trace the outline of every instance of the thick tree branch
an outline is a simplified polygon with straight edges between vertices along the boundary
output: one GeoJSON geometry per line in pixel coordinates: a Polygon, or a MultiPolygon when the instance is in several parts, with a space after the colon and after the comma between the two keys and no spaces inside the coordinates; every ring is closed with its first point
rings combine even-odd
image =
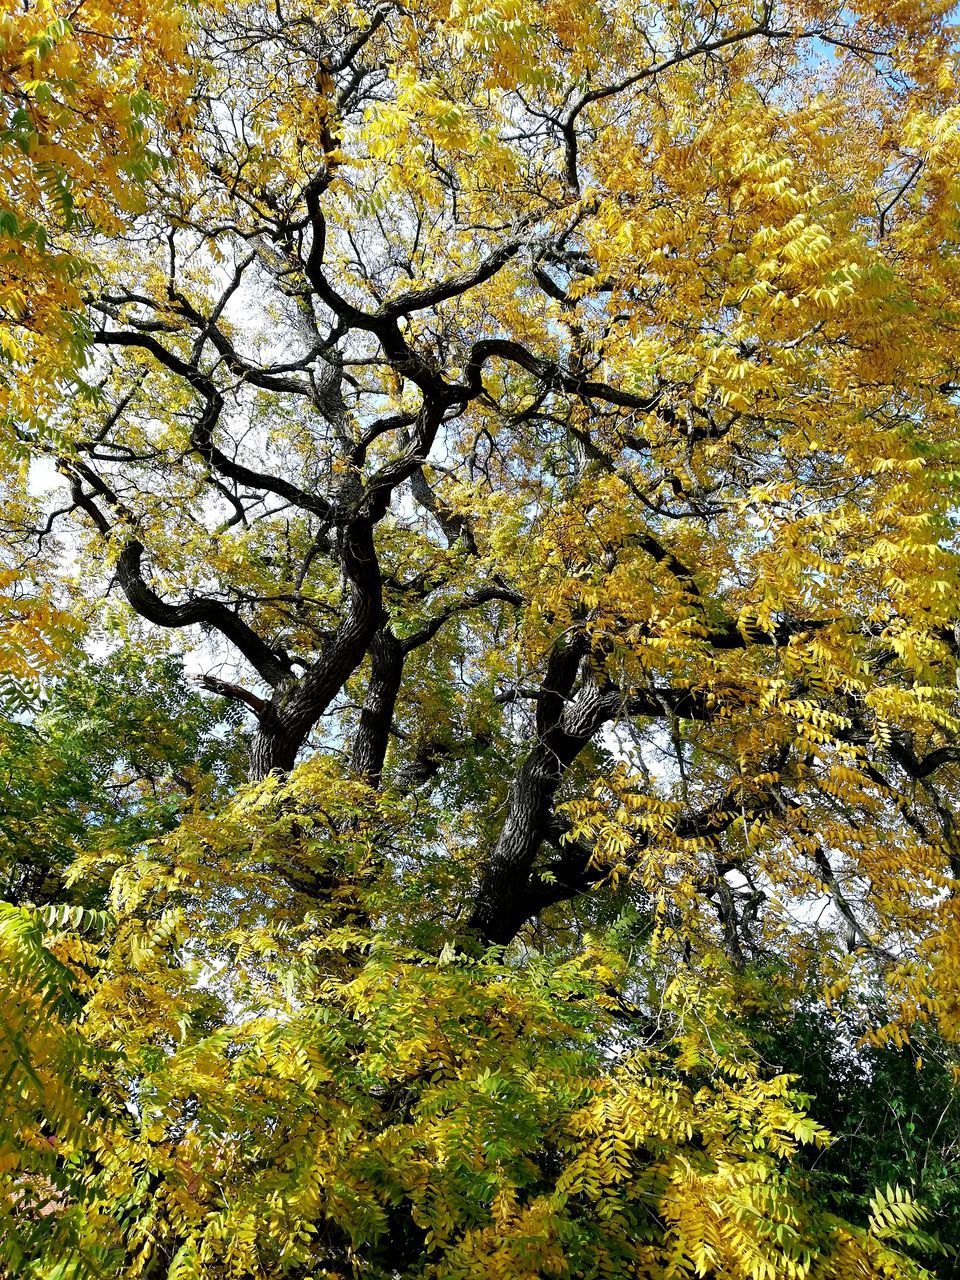
{"type": "Polygon", "coordinates": [[[403,676],[404,649],[388,624],[376,631],[370,647],[370,676],[351,755],[351,768],[375,786],[379,784],[386,754],[394,711],[403,676]]]}

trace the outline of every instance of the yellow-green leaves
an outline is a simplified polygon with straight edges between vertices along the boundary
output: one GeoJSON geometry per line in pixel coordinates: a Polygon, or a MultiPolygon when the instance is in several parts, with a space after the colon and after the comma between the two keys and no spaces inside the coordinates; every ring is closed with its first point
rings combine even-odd
{"type": "MultiPolygon", "coordinates": [[[[66,646],[59,552],[79,617],[125,629],[135,651],[112,698],[85,703],[62,764],[37,726],[10,722],[15,804],[3,830],[22,894],[49,895],[67,859],[71,892],[101,894],[112,916],[95,942],[72,915],[18,907],[9,946],[54,967],[75,999],[33,1032],[47,996],[19,964],[20,1063],[45,1054],[52,1098],[95,1095],[110,1125],[66,1124],[73,1147],[50,1163],[73,1198],[60,1215],[110,1280],[562,1278],[825,1280],[919,1275],[899,1247],[930,1255],[914,1202],[932,1190],[909,1159],[876,1181],[904,1186],[873,1201],[862,1168],[845,1184],[818,1176],[829,1125],[766,1044],[776,1018],[836,1019],[863,992],[857,1027],[834,1029],[851,1078],[862,1053],[960,1033],[960,680],[960,315],[957,36],[942,0],[880,3],[527,0],[218,0],[176,9],[85,2],[7,10],[0,24],[0,405],[22,465],[0,508],[0,679],[28,681],[66,646]],[[163,664],[160,633],[181,649],[208,711],[163,664]],[[105,1052],[56,1084],[57,1043],[105,1052]],[[70,372],[86,394],[62,399],[70,372]]],[[[28,1080],[20,1123],[36,1150],[60,1137],[28,1080]]]]}
{"type": "Polygon", "coordinates": [[[177,6],[140,4],[138,0],[106,5],[84,5],[83,12],[45,0],[28,8],[7,2],[0,9],[0,368],[0,418],[36,423],[46,415],[59,379],[67,378],[82,363],[88,326],[81,309],[81,278],[88,268],[83,237],[96,233],[116,234],[130,216],[144,208],[143,182],[159,157],[146,128],[151,117],[186,119],[183,15],[177,6]]]}

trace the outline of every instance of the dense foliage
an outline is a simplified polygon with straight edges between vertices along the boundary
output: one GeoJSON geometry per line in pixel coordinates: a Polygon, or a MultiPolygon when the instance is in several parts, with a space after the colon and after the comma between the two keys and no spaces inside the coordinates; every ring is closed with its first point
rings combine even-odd
{"type": "Polygon", "coordinates": [[[197,0],[192,4],[42,0],[0,15],[0,619],[0,965],[0,1270],[18,1280],[188,1280],[558,1278],[861,1280],[953,1275],[960,1236],[960,828],[960,421],[960,43],[947,1],[702,0],[197,0]]]}

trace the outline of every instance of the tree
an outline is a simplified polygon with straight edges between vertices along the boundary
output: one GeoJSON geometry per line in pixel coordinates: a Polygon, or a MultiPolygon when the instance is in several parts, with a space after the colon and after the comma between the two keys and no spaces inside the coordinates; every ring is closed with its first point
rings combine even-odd
{"type": "Polygon", "coordinates": [[[4,519],[0,529],[0,709],[19,710],[29,703],[38,679],[76,635],[68,615],[50,605],[49,565],[36,553],[26,561],[15,535],[32,506],[26,480],[31,443],[44,432],[52,449],[50,408],[59,402],[84,361],[89,331],[82,308],[82,281],[90,266],[77,241],[85,235],[118,233],[125,215],[142,206],[144,176],[161,157],[150,148],[149,121],[162,118],[168,125],[187,116],[184,40],[177,9],[165,3],[143,4],[138,0],[102,5],[86,0],[79,9],[45,2],[18,5],[6,0],[0,7],[0,455],[4,519]]]}
{"type": "MultiPolygon", "coordinates": [[[[87,265],[70,232],[116,233],[123,226],[123,215],[142,207],[142,179],[158,156],[150,151],[147,124],[152,117],[184,116],[187,81],[182,70],[185,48],[177,9],[168,4],[148,5],[132,0],[104,5],[86,1],[79,9],[46,2],[20,5],[5,0],[0,11],[0,254],[4,270],[0,294],[0,354],[6,367],[0,380],[0,413],[5,427],[17,417],[38,429],[59,381],[82,360],[85,334],[79,285],[87,265]]],[[[9,445],[6,429],[2,438],[5,458],[9,445]]]]}
{"type": "MultiPolygon", "coordinates": [[[[83,295],[90,353],[77,393],[55,405],[21,367],[17,395],[44,406],[45,429],[15,428],[20,447],[56,464],[68,495],[46,514],[22,503],[8,520],[14,545],[41,548],[70,521],[84,599],[120,593],[144,625],[190,639],[207,688],[249,718],[249,784],[228,804],[201,800],[165,840],[131,843],[116,872],[105,942],[76,950],[55,931],[47,952],[78,965],[90,1078],[114,1128],[69,1131],[85,1192],[56,1221],[82,1256],[147,1275],[465,1274],[822,1275],[912,1273],[884,1241],[926,1244],[906,1190],[883,1191],[859,1224],[808,1192],[797,1143],[825,1140],[784,1077],[768,1074],[737,1020],[765,971],[781,1007],[869,990],[883,1010],[870,1035],[902,1048],[918,1021],[958,1035],[958,845],[957,264],[960,96],[948,4],[700,3],[234,3],[193,10],[190,110],[159,117],[161,166],[138,169],[144,208],[88,237],[83,295]]],[[[23,906],[10,936],[42,943],[44,920],[23,906]]]]}
{"type": "Polygon", "coordinates": [[[797,1073],[812,1096],[809,1114],[835,1137],[828,1148],[808,1149],[812,1176],[827,1183],[842,1210],[854,1213],[875,1188],[893,1185],[910,1186],[925,1205],[935,1210],[939,1241],[950,1249],[951,1263],[932,1257],[925,1260],[935,1271],[943,1267],[948,1275],[956,1271],[959,1187],[955,1154],[958,1138],[958,1093],[956,1087],[956,1047],[940,1039],[929,1027],[913,1027],[909,1046],[865,1045],[857,1052],[851,1051],[869,1024],[871,1009],[846,1007],[841,1018],[842,1033],[838,1035],[837,1019],[812,1002],[805,1007],[767,1009],[762,1033],[754,1027],[751,1040],[762,1045],[763,1056],[783,1071],[797,1073]]]}
{"type": "Polygon", "coordinates": [[[5,799],[0,824],[0,896],[13,903],[103,906],[109,878],[103,876],[69,886],[64,881],[77,857],[95,848],[105,867],[115,854],[175,828],[185,806],[200,793],[215,804],[238,779],[237,763],[243,752],[228,750],[222,736],[237,720],[236,710],[213,699],[205,699],[182,678],[182,662],[167,652],[123,646],[95,662],[75,657],[71,664],[61,661],[59,674],[39,706],[0,721],[0,781],[5,799]]]}

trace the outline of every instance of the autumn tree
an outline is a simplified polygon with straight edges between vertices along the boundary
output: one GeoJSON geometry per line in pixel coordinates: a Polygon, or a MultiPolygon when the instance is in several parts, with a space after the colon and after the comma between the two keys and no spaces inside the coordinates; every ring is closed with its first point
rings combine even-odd
{"type": "Polygon", "coordinates": [[[181,117],[186,114],[185,44],[178,11],[168,4],[148,5],[132,0],[106,5],[89,2],[76,9],[45,2],[21,5],[5,0],[0,11],[0,251],[4,277],[0,286],[0,347],[5,363],[23,371],[23,384],[6,371],[0,381],[0,410],[5,426],[14,414],[37,426],[57,376],[78,361],[86,335],[79,285],[88,264],[69,231],[116,233],[124,225],[124,215],[143,208],[143,179],[159,156],[151,150],[147,123],[153,118],[181,117]]]}
{"type": "MultiPolygon", "coordinates": [[[[889,1186],[842,1207],[814,1182],[803,1149],[829,1140],[770,1047],[803,1003],[850,1008],[876,1053],[935,1035],[945,1081],[960,1023],[958,658],[960,90],[948,3],[738,3],[224,2],[181,14],[190,50],[144,26],[143,91],[161,104],[132,130],[79,134],[115,215],[50,215],[84,273],[29,330],[55,359],[8,347],[12,448],[63,484],[47,501],[23,482],[4,510],[17,562],[87,618],[122,601],[131,634],[187,645],[202,688],[245,717],[249,780],[230,800],[193,782],[174,831],[79,848],[72,876],[112,879],[111,917],[18,902],[0,932],[20,988],[8,1076],[18,1081],[31,1164],[9,1156],[22,1230],[11,1263],[52,1278],[44,1231],[81,1266],[120,1276],[820,1276],[921,1274],[893,1245],[933,1251],[908,1188],[889,1186]],[[49,999],[58,1020],[32,1052],[29,1031],[49,999]],[[58,1212],[44,1214],[40,1178],[62,1187],[58,1212]],[[59,545],[73,565],[63,580],[43,558],[59,545]]],[[[59,91],[58,121],[88,118],[59,65],[42,92],[22,71],[83,31],[84,5],[8,50],[5,95],[34,95],[23,130],[59,91]]],[[[19,143],[14,123],[1,140],[47,200],[83,181],[78,165],[19,143]]],[[[87,37],[105,51],[127,8],[98,7],[87,37]]],[[[58,279],[37,218],[38,279],[58,279]]]]}
{"type": "Polygon", "coordinates": [[[144,201],[143,179],[161,158],[150,146],[149,122],[163,119],[168,125],[188,115],[185,41],[178,10],[168,3],[146,4],[133,0],[103,6],[88,0],[77,9],[45,2],[20,4],[5,0],[0,5],[0,449],[2,520],[0,524],[0,710],[22,709],[39,677],[77,636],[69,617],[50,605],[49,561],[36,549],[26,558],[17,534],[36,513],[24,484],[32,446],[43,435],[50,446],[51,412],[84,361],[90,334],[82,306],[82,282],[93,268],[82,243],[91,233],[114,234],[144,201]]]}

